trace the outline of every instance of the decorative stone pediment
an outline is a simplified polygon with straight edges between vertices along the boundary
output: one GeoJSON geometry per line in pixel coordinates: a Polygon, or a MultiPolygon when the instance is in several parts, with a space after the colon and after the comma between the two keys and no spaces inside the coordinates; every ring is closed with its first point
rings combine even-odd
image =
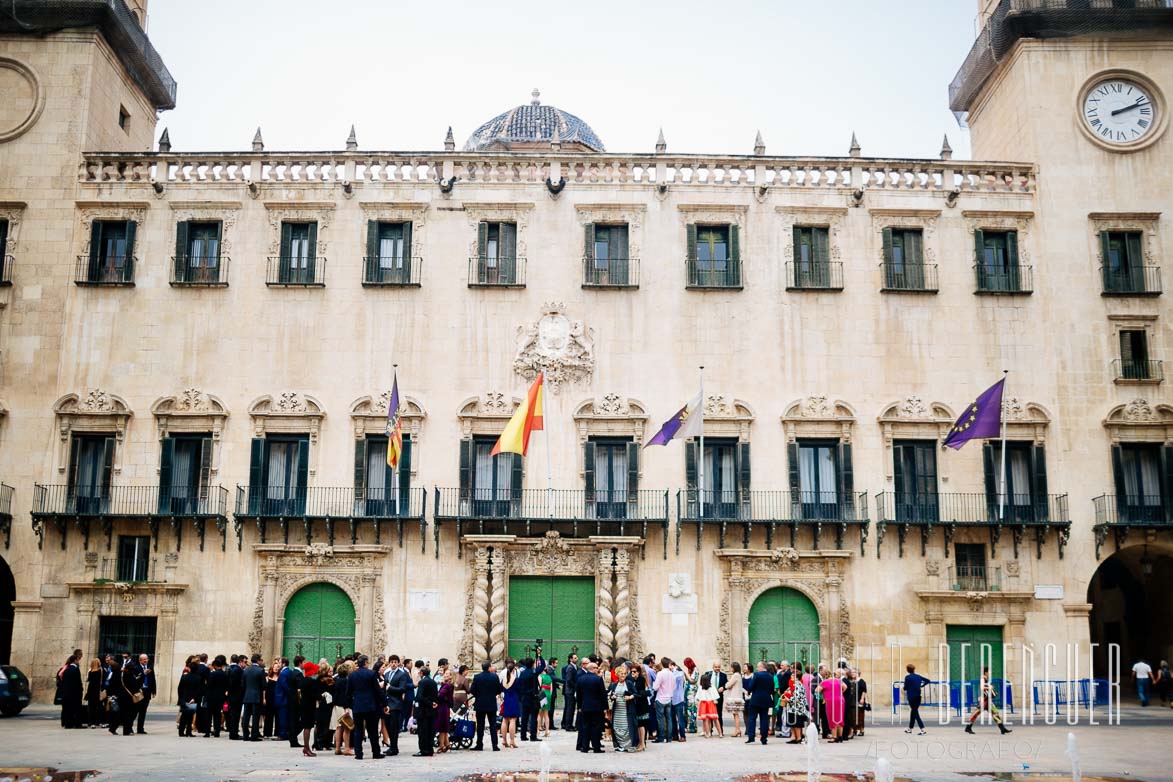
{"type": "MultiPolygon", "coordinates": [[[[350,414],[354,424],[355,439],[362,439],[368,434],[380,434],[385,432],[391,395],[391,390],[387,389],[376,395],[365,396],[356,400],[350,407],[350,414]]],[[[403,432],[412,435],[413,442],[417,439],[427,414],[423,407],[414,397],[405,396],[401,397],[401,419],[403,432]]]]}
{"type": "Polygon", "coordinates": [[[830,261],[841,261],[842,255],[844,219],[847,213],[847,208],[831,207],[805,207],[789,206],[775,208],[778,215],[777,229],[781,232],[781,245],[784,261],[792,262],[794,258],[794,245],[793,230],[795,226],[808,227],[824,227],[828,229],[830,261]]]}
{"type": "Polygon", "coordinates": [[[1002,404],[1003,418],[1006,424],[1007,438],[1013,440],[1028,440],[1038,443],[1044,443],[1047,427],[1051,419],[1049,412],[1042,405],[1022,400],[1017,397],[1005,397],[1002,404]]]}
{"type": "Polygon", "coordinates": [[[1141,234],[1141,246],[1144,266],[1159,266],[1161,257],[1159,244],[1160,240],[1159,221],[1161,213],[1121,212],[1119,213],[1089,213],[1090,241],[1100,265],[1106,264],[1103,254],[1103,246],[1100,233],[1107,231],[1120,232],[1135,232],[1141,234]]]}
{"type": "Polygon", "coordinates": [[[70,438],[74,432],[114,435],[119,445],[115,450],[114,471],[120,473],[123,450],[120,446],[125,438],[128,423],[133,414],[125,400],[96,387],[81,394],[68,394],[60,398],[53,407],[57,422],[59,441],[57,464],[59,472],[64,473],[67,467],[70,438]]]}
{"type": "Polygon", "coordinates": [[[679,204],[678,209],[684,216],[688,223],[707,225],[722,225],[731,224],[744,227],[746,223],[748,207],[740,204],[679,204]]]}
{"type": "Polygon", "coordinates": [[[1154,404],[1143,398],[1136,398],[1125,404],[1117,406],[1111,410],[1103,422],[1113,442],[1128,441],[1147,441],[1168,442],[1173,441],[1173,406],[1161,404],[1154,404]]]}
{"type": "Polygon", "coordinates": [[[628,229],[628,254],[631,259],[641,258],[640,251],[643,238],[643,226],[646,216],[646,206],[642,204],[618,204],[576,204],[575,208],[579,223],[584,226],[590,224],[626,224],[628,229]]]}
{"type": "Polygon", "coordinates": [[[309,472],[312,476],[316,471],[318,444],[322,420],[325,416],[322,406],[315,398],[298,392],[287,391],[275,396],[263,396],[253,401],[250,405],[248,411],[252,424],[253,437],[263,437],[269,434],[307,434],[309,438],[310,452],[309,472]]]}
{"type": "Polygon", "coordinates": [[[791,403],[781,417],[788,441],[792,442],[799,438],[833,438],[849,443],[856,416],[854,409],[843,400],[831,400],[825,395],[813,395],[791,403]]]}
{"type": "Polygon", "coordinates": [[[149,204],[145,202],[131,202],[101,201],[99,202],[77,202],[80,230],[78,234],[82,243],[78,254],[88,255],[90,251],[90,244],[92,233],[92,225],[94,221],[124,221],[135,223],[139,229],[143,226],[149,204]]]}
{"type": "Polygon", "coordinates": [[[212,440],[212,461],[210,469],[213,474],[218,473],[221,445],[221,437],[228,415],[225,405],[220,399],[195,388],[186,388],[179,395],[160,398],[150,408],[155,418],[160,439],[180,433],[210,433],[212,440]]]}
{"type": "Polygon", "coordinates": [[[231,254],[235,234],[237,215],[242,206],[241,202],[197,201],[173,201],[169,203],[173,213],[172,218],[177,222],[197,221],[221,223],[220,250],[221,255],[227,256],[231,254]]]}
{"type": "Polygon", "coordinates": [[[456,415],[461,422],[462,438],[468,438],[478,434],[499,434],[504,426],[522,400],[497,391],[488,391],[480,396],[464,400],[456,415]]]}
{"type": "Polygon", "coordinates": [[[545,373],[545,384],[556,394],[563,384],[588,382],[593,374],[595,361],[593,351],[593,331],[585,326],[581,320],[571,320],[565,313],[565,304],[552,302],[545,304],[539,317],[534,323],[517,326],[514,372],[531,382],[539,373],[545,373]]]}
{"type": "Polygon", "coordinates": [[[275,256],[280,253],[281,227],[283,222],[313,222],[317,223],[318,258],[324,258],[328,253],[327,230],[333,218],[336,205],[331,202],[264,202],[268,220],[271,228],[268,255],[275,256]]]}
{"type": "Polygon", "coordinates": [[[27,205],[22,202],[0,202],[0,220],[7,221],[8,227],[6,242],[0,246],[0,257],[12,254],[16,254],[20,233],[22,218],[27,205]]]}
{"type": "MultiPolygon", "coordinates": [[[[890,482],[893,478],[894,472],[892,448],[895,439],[928,439],[943,441],[956,419],[956,415],[945,403],[935,402],[927,402],[917,395],[911,395],[886,406],[878,418],[884,440],[884,453],[885,475],[890,482]]],[[[946,465],[940,462],[939,467],[940,473],[944,474],[946,465]]]]}
{"type": "Polygon", "coordinates": [[[463,206],[471,232],[472,239],[469,248],[468,257],[476,257],[480,251],[478,244],[478,228],[481,222],[513,222],[516,227],[516,254],[519,259],[528,257],[527,245],[528,237],[528,219],[536,205],[532,202],[499,203],[491,202],[465,202],[463,206]]]}
{"type": "MultiPolygon", "coordinates": [[[[873,232],[880,233],[887,228],[907,228],[920,229],[922,233],[924,263],[936,263],[936,233],[937,223],[941,213],[940,210],[873,209],[869,210],[872,221],[873,232]]],[[[880,259],[884,261],[882,242],[880,242],[880,259]]]]}
{"type": "Polygon", "coordinates": [[[973,235],[977,230],[1002,231],[1016,231],[1018,239],[1017,243],[1020,266],[1029,266],[1031,262],[1031,235],[1033,224],[1034,213],[1029,211],[967,210],[962,212],[966,233],[970,236],[969,247],[973,247],[973,235]]]}
{"type": "Polygon", "coordinates": [[[703,415],[706,436],[738,438],[741,442],[749,442],[749,431],[755,417],[753,410],[742,400],[732,399],[721,393],[705,394],[703,415]]]}
{"type": "Polygon", "coordinates": [[[573,415],[581,443],[592,436],[631,436],[636,443],[641,443],[646,423],[649,417],[642,403],[615,393],[609,393],[599,398],[585,400],[578,405],[573,415]]]}
{"type": "Polygon", "coordinates": [[[413,202],[359,202],[366,221],[403,222],[411,223],[412,246],[408,254],[414,258],[423,254],[420,248],[425,246],[426,229],[429,204],[413,202]]]}

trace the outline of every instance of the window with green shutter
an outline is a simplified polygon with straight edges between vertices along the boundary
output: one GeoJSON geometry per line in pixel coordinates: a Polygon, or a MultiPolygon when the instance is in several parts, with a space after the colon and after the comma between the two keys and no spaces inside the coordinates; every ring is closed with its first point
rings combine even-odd
{"type": "Polygon", "coordinates": [[[830,256],[829,228],[823,226],[794,226],[793,231],[793,259],[788,288],[793,289],[832,289],[842,287],[842,283],[832,272],[830,256]]]}
{"type": "Polygon", "coordinates": [[[1156,290],[1157,286],[1148,284],[1143,253],[1143,233],[1138,231],[1105,231],[1100,233],[1104,293],[1144,293],[1156,290]]]}
{"type": "Polygon", "coordinates": [[[1147,339],[1147,331],[1143,329],[1122,329],[1119,333],[1120,354],[1118,378],[1125,380],[1146,380],[1153,379],[1153,366],[1149,359],[1147,339]]]}
{"type": "Polygon", "coordinates": [[[475,260],[476,266],[473,274],[470,278],[470,284],[486,286],[514,286],[521,282],[517,252],[517,224],[512,222],[481,222],[478,228],[478,256],[475,260]]]}
{"type": "Polygon", "coordinates": [[[84,276],[79,277],[79,281],[94,284],[106,284],[119,285],[132,283],[134,267],[134,247],[136,231],[136,222],[125,220],[95,220],[91,225],[90,251],[84,276]]]}
{"type": "Polygon", "coordinates": [[[586,239],[584,249],[584,286],[624,287],[635,284],[632,277],[632,261],[629,256],[629,230],[627,224],[588,224],[586,228],[586,239]]]}
{"type": "Polygon", "coordinates": [[[1018,235],[1015,230],[986,230],[980,229],[975,231],[975,245],[977,256],[977,276],[979,292],[1008,293],[1026,292],[1028,288],[1024,284],[1024,270],[1019,266],[1018,235]]]}
{"type": "Polygon", "coordinates": [[[923,248],[923,230],[918,228],[883,228],[885,289],[900,291],[922,291],[927,289],[927,276],[923,248]]]}
{"type": "Polygon", "coordinates": [[[10,226],[8,220],[0,219],[0,285],[7,284],[11,281],[11,256],[8,252],[8,239],[10,226]]]}
{"type": "Polygon", "coordinates": [[[418,284],[418,279],[413,274],[414,265],[412,255],[412,223],[408,221],[377,221],[373,220],[368,222],[368,240],[363,283],[371,285],[399,285],[418,284]]]}
{"type": "Polygon", "coordinates": [[[315,281],[317,222],[286,222],[282,223],[280,264],[278,282],[291,285],[312,285],[315,281]]]}
{"type": "Polygon", "coordinates": [[[740,227],[736,224],[720,225],[689,224],[687,236],[688,248],[689,286],[700,288],[734,288],[741,287],[740,227]]]}

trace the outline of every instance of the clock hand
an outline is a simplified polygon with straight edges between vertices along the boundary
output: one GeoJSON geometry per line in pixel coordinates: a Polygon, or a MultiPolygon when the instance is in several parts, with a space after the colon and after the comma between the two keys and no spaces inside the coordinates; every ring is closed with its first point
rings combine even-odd
{"type": "Polygon", "coordinates": [[[1147,104],[1136,103],[1126,107],[1112,111],[1110,116],[1116,116],[1131,110],[1139,108],[1144,105],[1149,105],[1147,104]]]}

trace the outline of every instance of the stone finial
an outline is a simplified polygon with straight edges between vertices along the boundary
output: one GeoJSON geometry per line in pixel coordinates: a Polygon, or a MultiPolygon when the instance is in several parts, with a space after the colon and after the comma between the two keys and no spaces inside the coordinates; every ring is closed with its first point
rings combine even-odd
{"type": "Polygon", "coordinates": [[[756,135],[754,146],[754,155],[759,156],[763,156],[765,153],[765,145],[759,129],[756,135]]]}
{"type": "Polygon", "coordinates": [[[355,126],[352,124],[349,135],[346,141],[346,151],[356,151],[358,148],[355,126]]]}
{"type": "Polygon", "coordinates": [[[551,148],[554,151],[560,151],[561,145],[560,128],[555,124],[550,142],[551,148]]]}
{"type": "Polygon", "coordinates": [[[850,157],[861,157],[861,147],[857,139],[855,132],[853,130],[849,152],[850,157]]]}
{"type": "Polygon", "coordinates": [[[260,127],[258,126],[257,130],[252,141],[252,150],[256,152],[263,151],[264,149],[264,144],[260,127]]]}
{"type": "Polygon", "coordinates": [[[169,129],[165,128],[158,141],[158,151],[161,153],[169,153],[171,150],[171,142],[169,136],[169,129]]]}
{"type": "Polygon", "coordinates": [[[455,151],[455,144],[452,127],[449,125],[444,142],[444,147],[445,151],[455,151]]]}
{"type": "Polygon", "coordinates": [[[535,87],[531,93],[531,105],[536,106],[540,105],[540,90],[535,87]]]}
{"type": "Polygon", "coordinates": [[[943,160],[951,160],[953,151],[948,140],[947,134],[944,134],[943,143],[940,152],[940,158],[943,160]]]}
{"type": "Polygon", "coordinates": [[[666,143],[662,128],[660,128],[658,138],[655,145],[655,149],[656,153],[662,153],[666,151],[666,143]]]}

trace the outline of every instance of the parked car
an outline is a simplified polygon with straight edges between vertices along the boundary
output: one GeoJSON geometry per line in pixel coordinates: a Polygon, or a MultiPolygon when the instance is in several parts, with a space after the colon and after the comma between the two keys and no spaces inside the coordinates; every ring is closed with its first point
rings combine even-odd
{"type": "Polygon", "coordinates": [[[7,717],[17,716],[30,702],[31,698],[31,691],[29,679],[16,666],[0,666],[0,713],[7,717]]]}

